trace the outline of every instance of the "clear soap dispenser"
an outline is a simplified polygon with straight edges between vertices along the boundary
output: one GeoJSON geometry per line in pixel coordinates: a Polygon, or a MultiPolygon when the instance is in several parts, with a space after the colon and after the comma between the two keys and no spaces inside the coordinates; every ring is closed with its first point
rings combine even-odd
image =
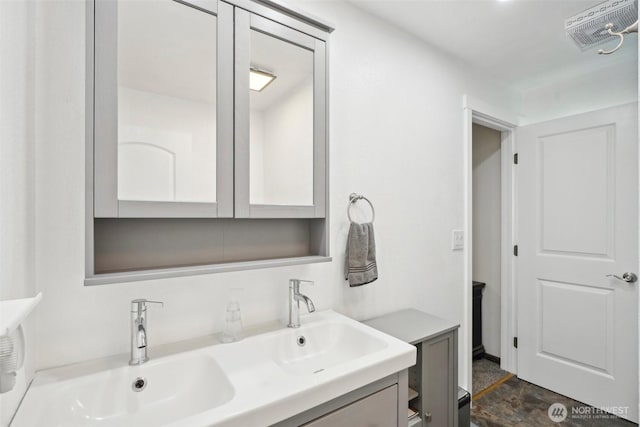
{"type": "Polygon", "coordinates": [[[237,288],[231,289],[229,301],[227,305],[225,319],[225,323],[222,335],[222,342],[229,343],[241,340],[243,337],[243,330],[239,300],[240,294],[242,293],[242,289],[237,288]]]}

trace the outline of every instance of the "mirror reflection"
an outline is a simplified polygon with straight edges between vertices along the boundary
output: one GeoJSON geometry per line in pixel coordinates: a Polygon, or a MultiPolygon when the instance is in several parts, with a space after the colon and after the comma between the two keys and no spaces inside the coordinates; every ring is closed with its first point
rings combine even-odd
{"type": "Polygon", "coordinates": [[[314,52],[252,29],[251,35],[250,104],[250,204],[309,206],[313,204],[313,53],[314,52]]]}
{"type": "Polygon", "coordinates": [[[217,32],[216,17],[175,1],[123,1],[118,4],[118,197],[122,200],[152,201],[216,202],[216,36],[217,32]]]}

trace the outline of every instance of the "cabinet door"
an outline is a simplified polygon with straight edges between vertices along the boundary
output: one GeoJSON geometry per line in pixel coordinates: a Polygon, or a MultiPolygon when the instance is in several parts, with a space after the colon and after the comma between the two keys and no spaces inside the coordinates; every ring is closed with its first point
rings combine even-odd
{"type": "Polygon", "coordinates": [[[324,416],[304,425],[304,427],[389,427],[398,426],[398,417],[397,384],[389,387],[324,416]]]}
{"type": "Polygon", "coordinates": [[[457,427],[457,409],[457,332],[454,331],[437,337],[422,343],[422,413],[424,426],[451,427],[457,427]]]}
{"type": "Polygon", "coordinates": [[[236,9],[235,16],[235,188],[235,216],[241,218],[325,218],[326,181],[326,87],[325,42],[301,32],[241,9],[236,9]]]}
{"type": "Polygon", "coordinates": [[[233,6],[217,0],[159,0],[153,1],[131,0],[95,1],[94,90],[94,217],[233,217],[233,6]]]}

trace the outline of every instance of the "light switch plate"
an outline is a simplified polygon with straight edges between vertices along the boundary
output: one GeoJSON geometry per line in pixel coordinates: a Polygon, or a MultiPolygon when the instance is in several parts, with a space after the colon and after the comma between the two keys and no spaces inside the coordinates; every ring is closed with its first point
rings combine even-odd
{"type": "Polygon", "coordinates": [[[456,250],[463,250],[464,248],[464,234],[463,230],[452,230],[452,244],[451,249],[455,251],[456,250]]]}

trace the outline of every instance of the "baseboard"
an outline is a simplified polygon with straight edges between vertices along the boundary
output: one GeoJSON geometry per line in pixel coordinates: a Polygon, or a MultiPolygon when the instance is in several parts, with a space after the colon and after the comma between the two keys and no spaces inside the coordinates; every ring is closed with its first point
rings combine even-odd
{"type": "Polygon", "coordinates": [[[484,357],[485,351],[485,349],[483,345],[481,344],[479,345],[474,347],[473,349],[472,356],[473,360],[479,359],[484,357]]]}
{"type": "Polygon", "coordinates": [[[500,357],[497,357],[489,354],[485,352],[484,357],[486,359],[499,365],[500,365],[501,361],[500,357]]]}

